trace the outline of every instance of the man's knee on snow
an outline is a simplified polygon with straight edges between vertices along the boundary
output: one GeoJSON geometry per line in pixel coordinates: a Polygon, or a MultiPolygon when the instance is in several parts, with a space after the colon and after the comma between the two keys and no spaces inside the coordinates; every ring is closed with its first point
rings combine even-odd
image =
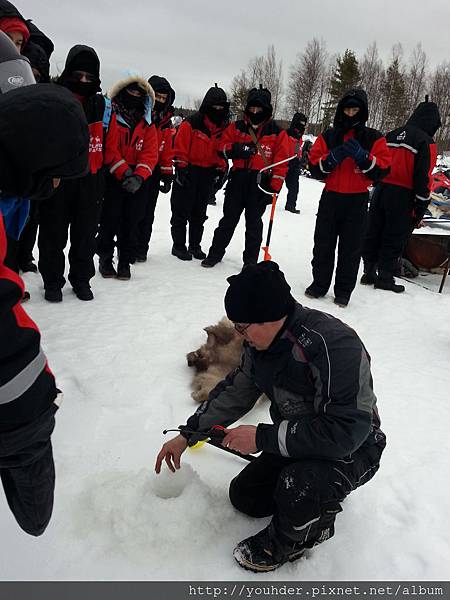
{"type": "Polygon", "coordinates": [[[229,497],[232,504],[239,511],[251,517],[258,518],[272,515],[274,510],[274,504],[272,498],[268,499],[261,498],[254,487],[250,487],[243,484],[238,475],[231,481],[229,489],[229,497]]]}

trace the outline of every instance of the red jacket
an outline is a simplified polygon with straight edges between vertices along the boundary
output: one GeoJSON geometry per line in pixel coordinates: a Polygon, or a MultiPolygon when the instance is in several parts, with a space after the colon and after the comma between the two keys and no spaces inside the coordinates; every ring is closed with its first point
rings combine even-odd
{"type": "Polygon", "coordinates": [[[161,171],[161,175],[173,175],[173,157],[174,153],[173,144],[173,140],[176,130],[171,125],[170,119],[172,114],[168,114],[156,127],[157,128],[158,142],[158,164],[161,171]]]}
{"type": "Polygon", "coordinates": [[[10,430],[34,420],[49,408],[56,397],[57,393],[54,377],[49,368],[40,344],[40,333],[36,325],[30,318],[21,304],[25,285],[19,275],[4,265],[6,250],[6,235],[2,217],[0,212],[0,431],[10,430]]]}
{"type": "MultiPolygon", "coordinates": [[[[377,131],[364,126],[358,132],[356,136],[353,129],[343,135],[344,142],[352,137],[357,137],[362,146],[370,153],[366,164],[359,168],[351,157],[346,158],[329,173],[323,167],[322,162],[327,156],[330,150],[338,144],[335,142],[336,130],[332,128],[327,130],[317,138],[312,147],[309,156],[309,166],[311,174],[316,178],[325,181],[325,190],[346,194],[367,192],[368,187],[375,181],[381,180],[389,171],[391,159],[385,138],[377,131]]],[[[338,143],[342,143],[341,139],[338,143]]]]}
{"type": "MultiPolygon", "coordinates": [[[[289,143],[286,131],[281,129],[272,118],[266,123],[261,125],[256,131],[256,137],[264,153],[269,164],[284,160],[290,156],[289,149],[289,143]]],[[[248,121],[245,119],[231,123],[225,131],[219,144],[219,152],[227,159],[227,152],[231,153],[231,150],[234,143],[240,143],[253,144],[252,138],[248,132],[248,121]]],[[[245,169],[258,171],[264,168],[266,165],[263,158],[258,151],[257,153],[248,159],[233,159],[233,165],[232,169],[245,169]]],[[[279,191],[281,188],[288,169],[288,161],[273,168],[271,185],[274,190],[279,191]]]]}
{"type": "Polygon", "coordinates": [[[152,175],[154,169],[158,161],[158,136],[156,128],[154,124],[149,125],[144,118],[138,123],[132,133],[130,127],[119,117],[117,121],[118,131],[118,140],[116,160],[110,164],[110,173],[114,175],[118,180],[122,180],[125,172],[130,168],[135,175],[140,175],[145,180],[152,175]]]}
{"type": "Polygon", "coordinates": [[[174,138],[174,157],[173,159],[175,166],[185,167],[189,164],[205,168],[216,168],[225,170],[226,166],[226,162],[218,156],[217,152],[218,144],[224,131],[224,127],[218,127],[214,124],[205,116],[201,113],[197,112],[181,123],[174,138]]]}

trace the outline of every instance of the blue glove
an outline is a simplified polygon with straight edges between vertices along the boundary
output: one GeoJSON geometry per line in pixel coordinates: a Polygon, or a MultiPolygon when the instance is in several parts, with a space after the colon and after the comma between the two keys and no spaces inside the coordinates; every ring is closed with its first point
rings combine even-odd
{"type": "Polygon", "coordinates": [[[349,156],[348,152],[343,145],[340,145],[330,150],[326,158],[321,162],[325,170],[330,172],[346,158],[349,156]]]}
{"type": "Polygon", "coordinates": [[[344,143],[344,147],[349,156],[354,160],[357,165],[361,164],[369,158],[369,152],[363,148],[359,142],[355,138],[351,138],[344,143]]]}

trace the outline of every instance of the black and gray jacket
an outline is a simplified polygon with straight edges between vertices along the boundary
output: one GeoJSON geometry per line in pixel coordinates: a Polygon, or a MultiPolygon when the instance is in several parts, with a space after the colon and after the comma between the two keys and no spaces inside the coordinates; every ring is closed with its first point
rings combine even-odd
{"type": "MultiPolygon", "coordinates": [[[[283,329],[267,350],[258,351],[245,343],[240,367],[230,374],[212,390],[208,398],[188,420],[186,427],[197,432],[206,432],[214,425],[230,426],[249,411],[263,392],[270,398],[270,414],[274,424],[258,424],[256,442],[259,450],[288,457],[301,458],[311,457],[337,459],[349,456],[363,444],[373,444],[384,438],[378,416],[368,353],[355,331],[331,315],[304,307],[296,303],[295,308],[288,318],[283,329]]],[[[184,434],[192,444],[203,436],[184,434]]]]}

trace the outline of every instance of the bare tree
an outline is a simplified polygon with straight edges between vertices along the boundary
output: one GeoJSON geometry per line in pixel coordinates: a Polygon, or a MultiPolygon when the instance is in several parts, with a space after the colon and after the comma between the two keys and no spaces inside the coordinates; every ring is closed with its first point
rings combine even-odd
{"type": "Polygon", "coordinates": [[[425,93],[427,74],[427,58],[426,54],[422,48],[421,43],[418,43],[413,52],[411,57],[408,71],[406,75],[406,93],[408,104],[408,112],[412,112],[419,102],[422,100],[425,93]]]}
{"type": "Polygon", "coordinates": [[[261,84],[265,87],[270,90],[272,97],[272,103],[274,116],[281,107],[282,91],[282,61],[277,61],[275,47],[271,44],[267,49],[266,55],[255,57],[249,61],[247,68],[233,78],[230,93],[232,108],[233,112],[240,113],[245,107],[247,94],[250,89],[261,84]]]}
{"type": "Polygon", "coordinates": [[[367,92],[369,103],[369,114],[368,125],[377,128],[381,127],[382,116],[383,100],[382,95],[383,91],[384,69],[382,61],[379,57],[377,45],[374,41],[367,49],[360,63],[360,86],[367,92]]]}
{"type": "Polygon", "coordinates": [[[323,97],[326,87],[325,83],[327,71],[327,53],[324,41],[314,38],[307,43],[303,52],[297,54],[296,61],[290,68],[289,78],[287,90],[287,107],[291,113],[300,110],[306,114],[311,122],[316,123],[320,120],[321,114],[323,97]]]}
{"type": "Polygon", "coordinates": [[[430,100],[434,101],[438,106],[440,111],[442,126],[437,132],[435,137],[440,151],[446,150],[450,150],[450,62],[446,61],[437,66],[429,81],[429,88],[430,100]]]}

